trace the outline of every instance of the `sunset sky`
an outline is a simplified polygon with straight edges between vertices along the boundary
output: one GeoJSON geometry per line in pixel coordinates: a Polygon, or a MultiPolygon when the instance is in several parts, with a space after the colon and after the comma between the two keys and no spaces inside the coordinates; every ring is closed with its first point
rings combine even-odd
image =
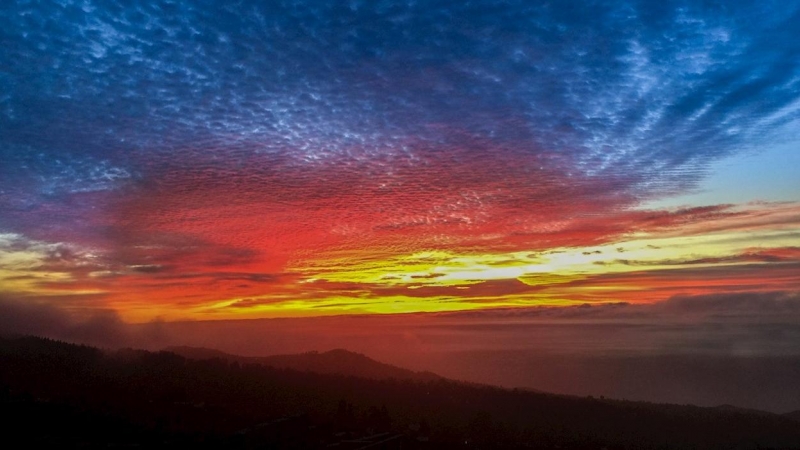
{"type": "Polygon", "coordinates": [[[0,8],[0,295],[4,307],[49,307],[80,317],[109,312],[129,322],[471,311],[471,318],[519,309],[613,303],[671,305],[714,300],[721,314],[753,301],[752,314],[800,313],[800,5],[795,1],[554,1],[161,1],[5,1],[0,8]]]}

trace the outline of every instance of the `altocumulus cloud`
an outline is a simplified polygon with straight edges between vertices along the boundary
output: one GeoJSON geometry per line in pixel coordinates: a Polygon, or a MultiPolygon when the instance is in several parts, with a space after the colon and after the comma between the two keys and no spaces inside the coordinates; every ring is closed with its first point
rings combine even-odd
{"type": "MultiPolygon", "coordinates": [[[[271,2],[203,0],[195,2],[63,0],[59,2],[12,2],[0,7],[0,161],[0,233],[15,233],[38,242],[70,244],[97,258],[97,274],[112,275],[126,269],[153,280],[175,271],[251,274],[279,274],[297,253],[311,254],[334,245],[394,249],[397,254],[450,246],[531,248],[532,244],[585,246],[587,228],[600,229],[599,220],[569,236],[556,236],[588,217],[623,212],[645,200],[691,188],[718,158],[792,136],[800,113],[800,44],[796,38],[800,3],[740,0],[716,5],[667,0],[530,3],[526,1],[328,2],[289,0],[271,2]]],[[[597,242],[632,230],[609,226],[594,233],[597,242]]],[[[238,297],[251,298],[259,293],[255,287],[238,297]]]]}
{"type": "Polygon", "coordinates": [[[182,159],[194,152],[216,152],[228,160],[237,158],[237,151],[266,153],[315,164],[338,158],[366,159],[380,165],[380,157],[460,147],[512,157],[528,153],[532,165],[550,168],[564,164],[571,177],[622,176],[645,193],[692,182],[709,160],[748,146],[797,118],[799,43],[794,39],[799,5],[792,2],[736,1],[718,5],[696,5],[670,1],[612,2],[560,2],[543,5],[520,1],[480,2],[253,2],[104,2],[66,0],[55,4],[10,3],[1,10],[3,70],[0,127],[4,130],[3,159],[52,181],[42,189],[99,190],[148,168],[142,158],[182,159]],[[8,158],[22,147],[25,157],[8,158]]]}

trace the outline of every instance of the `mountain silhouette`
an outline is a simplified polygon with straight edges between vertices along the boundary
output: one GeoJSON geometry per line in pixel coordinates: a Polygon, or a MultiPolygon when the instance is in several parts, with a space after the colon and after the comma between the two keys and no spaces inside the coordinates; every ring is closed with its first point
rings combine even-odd
{"type": "Polygon", "coordinates": [[[443,378],[431,372],[417,372],[376,361],[362,354],[342,349],[336,349],[324,352],[309,352],[298,354],[289,354],[260,357],[249,357],[230,354],[217,350],[199,347],[173,346],[164,350],[183,356],[188,359],[200,360],[219,359],[227,361],[236,361],[243,364],[260,364],[266,366],[283,369],[287,369],[324,374],[333,374],[383,380],[388,379],[426,381],[433,381],[443,378]]]}
{"type": "MultiPolygon", "coordinates": [[[[196,360],[172,352],[135,350],[108,351],[35,337],[0,338],[0,413],[4,418],[5,442],[25,442],[34,448],[104,448],[113,447],[225,449],[367,448],[402,449],[648,449],[800,449],[800,422],[788,415],[754,412],[733,407],[712,408],[565,396],[461,383],[445,379],[369,378],[275,367],[195,349],[196,360]]],[[[279,356],[276,361],[304,361],[302,367],[340,368],[339,364],[327,360],[339,358],[346,363],[385,369],[384,365],[348,351],[279,356]]]]}

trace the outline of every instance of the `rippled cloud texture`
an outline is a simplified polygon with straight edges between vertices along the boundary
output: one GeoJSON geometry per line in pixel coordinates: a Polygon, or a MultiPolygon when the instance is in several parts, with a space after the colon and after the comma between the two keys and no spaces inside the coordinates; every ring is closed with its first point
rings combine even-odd
{"type": "Polygon", "coordinates": [[[800,291],[800,206],[797,202],[690,205],[676,209],[646,209],[646,202],[692,191],[723,158],[798,142],[800,113],[800,3],[792,1],[680,2],[507,2],[121,1],[20,1],[0,5],[0,291],[20,302],[57,305],[80,315],[113,310],[127,320],[258,317],[437,311],[613,302],[656,302],[680,296],[800,291]]]}

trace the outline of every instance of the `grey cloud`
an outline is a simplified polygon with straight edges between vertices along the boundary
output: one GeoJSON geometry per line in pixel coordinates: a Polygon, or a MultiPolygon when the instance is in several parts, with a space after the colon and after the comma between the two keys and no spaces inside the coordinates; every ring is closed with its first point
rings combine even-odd
{"type": "Polygon", "coordinates": [[[580,305],[568,307],[547,307],[519,308],[441,313],[437,316],[457,323],[462,320],[498,321],[503,326],[531,326],[550,323],[568,325],[572,323],[629,325],[634,326],[654,324],[658,326],[684,326],[687,322],[707,327],[704,331],[710,334],[715,323],[723,323],[733,326],[759,324],[784,328],[788,324],[800,322],[800,293],[792,291],[763,291],[759,292],[726,292],[697,295],[676,295],[662,302],[643,304],[636,304],[625,302],[580,305]]]}
{"type": "Polygon", "coordinates": [[[7,295],[0,295],[0,335],[34,335],[110,348],[134,345],[144,347],[158,346],[168,338],[169,332],[158,322],[134,326],[125,323],[114,311],[97,309],[85,314],[63,308],[31,298],[23,296],[12,297],[7,295]]]}
{"type": "Polygon", "coordinates": [[[703,295],[680,295],[672,297],[666,301],[658,304],[657,308],[670,313],[687,314],[706,314],[739,315],[757,319],[761,316],[777,316],[789,320],[794,317],[800,320],[800,292],[772,292],[723,293],[703,295]]]}
{"type": "Polygon", "coordinates": [[[135,272],[147,274],[155,274],[163,272],[166,270],[169,270],[169,267],[164,266],[155,264],[151,264],[147,265],[133,265],[128,267],[135,272]]]}

